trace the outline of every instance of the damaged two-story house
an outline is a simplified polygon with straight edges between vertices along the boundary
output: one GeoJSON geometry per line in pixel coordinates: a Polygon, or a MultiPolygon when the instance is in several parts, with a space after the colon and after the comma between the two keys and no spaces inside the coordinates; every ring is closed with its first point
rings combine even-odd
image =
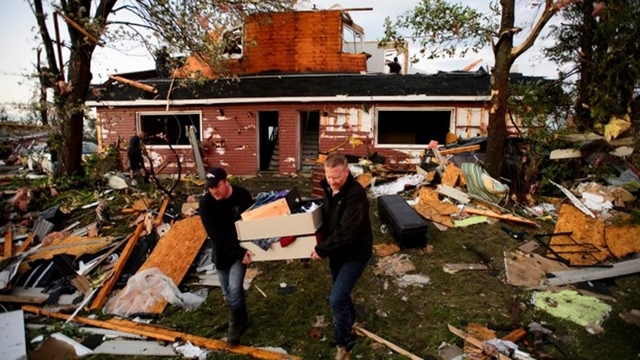
{"type": "MultiPolygon", "coordinates": [[[[136,130],[142,130],[152,139],[163,133],[169,142],[150,140],[146,146],[160,174],[176,173],[179,158],[183,173],[196,173],[200,158],[205,167],[222,166],[233,175],[250,176],[266,171],[287,174],[309,171],[319,153],[338,149],[346,153],[358,156],[377,153],[391,164],[417,164],[432,139],[444,144],[447,138],[467,139],[485,135],[489,116],[487,106],[490,94],[489,75],[483,70],[475,72],[440,72],[434,75],[400,75],[366,71],[368,54],[363,52],[364,30],[352,22],[347,12],[338,9],[254,14],[246,16],[240,40],[226,64],[233,77],[222,77],[192,57],[175,74],[187,76],[196,70],[211,80],[180,87],[181,79],[119,75],[134,81],[139,86],[131,86],[128,80],[113,81],[96,92],[87,104],[97,109],[98,138],[102,146],[128,139],[136,130]],[[188,129],[192,129],[201,151],[197,155],[191,146],[188,129]]],[[[529,79],[520,75],[513,75],[513,82],[529,79]]]]}

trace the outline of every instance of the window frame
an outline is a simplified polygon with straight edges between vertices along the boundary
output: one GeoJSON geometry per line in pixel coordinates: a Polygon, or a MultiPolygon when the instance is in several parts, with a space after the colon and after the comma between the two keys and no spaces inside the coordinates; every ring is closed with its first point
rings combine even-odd
{"type": "MultiPolygon", "coordinates": [[[[186,110],[182,111],[142,111],[136,112],[136,129],[141,130],[146,132],[143,126],[143,117],[148,116],[155,116],[178,115],[194,115],[198,116],[198,128],[196,128],[196,137],[198,141],[202,142],[203,115],[201,110],[186,110]]],[[[169,145],[151,144],[145,144],[146,148],[159,149],[169,149],[169,145]]],[[[172,149],[189,149],[192,147],[190,143],[186,144],[171,144],[172,149]]]]}
{"type": "Polygon", "coordinates": [[[391,144],[387,143],[380,143],[379,139],[380,123],[380,112],[419,112],[423,113],[434,112],[449,112],[449,132],[452,132],[455,127],[455,114],[456,108],[452,106],[422,107],[411,107],[396,106],[392,107],[376,107],[375,111],[374,130],[374,145],[376,148],[387,149],[397,148],[414,149],[425,149],[429,144],[411,144],[395,143],[391,144]]]}

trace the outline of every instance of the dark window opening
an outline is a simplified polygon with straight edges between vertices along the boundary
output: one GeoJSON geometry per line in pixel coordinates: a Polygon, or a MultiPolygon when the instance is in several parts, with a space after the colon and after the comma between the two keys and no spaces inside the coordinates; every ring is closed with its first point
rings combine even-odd
{"type": "Polygon", "coordinates": [[[452,113],[450,110],[438,111],[394,111],[388,110],[377,112],[377,145],[420,145],[424,146],[428,145],[431,140],[435,140],[442,144],[445,143],[447,133],[450,131],[450,125],[452,113]]]}
{"type": "Polygon", "coordinates": [[[162,114],[140,114],[139,118],[141,129],[145,134],[145,143],[148,145],[167,145],[168,142],[172,145],[190,145],[188,134],[188,127],[193,126],[198,139],[200,138],[201,130],[200,113],[194,113],[189,114],[181,113],[168,114],[164,113],[162,114]]]}

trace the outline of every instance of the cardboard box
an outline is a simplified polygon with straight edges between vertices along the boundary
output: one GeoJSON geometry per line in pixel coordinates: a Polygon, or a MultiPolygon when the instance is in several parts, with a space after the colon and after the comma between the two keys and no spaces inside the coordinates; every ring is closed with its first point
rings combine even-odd
{"type": "Polygon", "coordinates": [[[276,217],[247,220],[238,220],[235,224],[239,240],[248,240],[263,239],[276,237],[306,235],[313,234],[318,230],[322,222],[322,208],[320,206],[313,211],[305,213],[298,213],[276,217]]]}
{"type": "Polygon", "coordinates": [[[304,236],[299,236],[291,243],[287,246],[283,248],[278,241],[271,244],[268,250],[264,250],[260,247],[251,241],[240,241],[241,246],[254,253],[252,257],[252,261],[264,261],[281,260],[294,259],[309,258],[317,242],[315,235],[306,235],[304,236]]]}

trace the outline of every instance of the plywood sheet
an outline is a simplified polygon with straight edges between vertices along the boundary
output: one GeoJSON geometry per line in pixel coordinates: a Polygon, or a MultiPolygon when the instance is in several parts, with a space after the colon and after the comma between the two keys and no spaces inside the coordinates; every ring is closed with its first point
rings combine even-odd
{"type": "Polygon", "coordinates": [[[546,274],[555,271],[569,270],[568,266],[558,261],[546,258],[536,254],[524,254],[520,252],[505,252],[504,256],[506,276],[506,282],[511,285],[517,286],[536,287],[541,285],[546,278],[546,274]]]}
{"type": "Polygon", "coordinates": [[[610,224],[605,227],[605,243],[610,252],[617,258],[621,258],[633,253],[640,253],[640,229],[640,225],[636,224],[621,224],[613,223],[615,224],[610,224]]]}
{"type": "MultiPolygon", "coordinates": [[[[569,204],[563,204],[560,208],[558,220],[555,228],[554,233],[571,232],[569,236],[552,236],[549,244],[553,250],[559,253],[573,265],[592,265],[603,261],[609,257],[611,253],[607,249],[604,236],[605,232],[605,224],[599,220],[590,217],[586,215],[573,205],[569,204]]],[[[551,253],[548,257],[552,257],[551,253]]]]}
{"type": "MultiPolygon", "coordinates": [[[[194,216],[174,223],[170,230],[161,238],[156,246],[145,262],[137,272],[156,267],[173,280],[176,285],[180,284],[201,248],[207,236],[199,216],[194,216]]],[[[166,306],[166,302],[162,301],[151,307],[149,313],[161,313],[166,306]]]]}

